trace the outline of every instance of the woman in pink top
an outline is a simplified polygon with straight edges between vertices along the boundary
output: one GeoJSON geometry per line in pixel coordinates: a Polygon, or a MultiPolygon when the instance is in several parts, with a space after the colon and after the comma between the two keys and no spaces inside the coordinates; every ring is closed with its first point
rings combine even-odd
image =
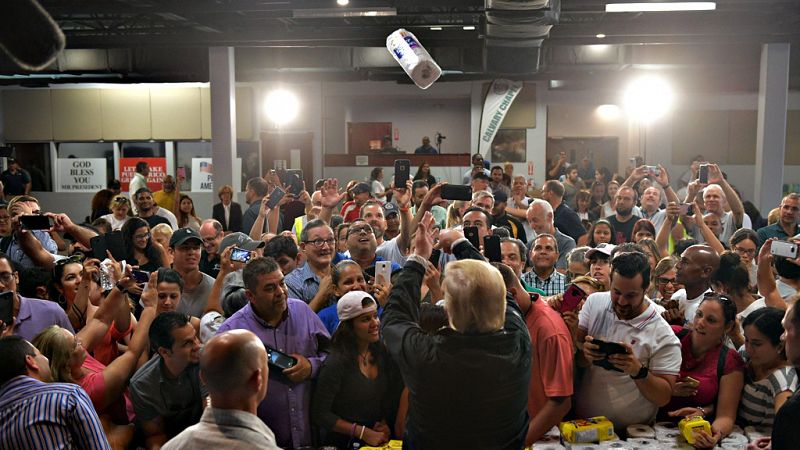
{"type": "Polygon", "coordinates": [[[735,320],[737,310],[735,304],[725,295],[709,292],[698,307],[691,329],[673,326],[681,342],[682,352],[682,361],[680,375],[673,389],[673,396],[669,404],[659,410],[659,415],[663,418],[671,418],[677,421],[687,416],[698,415],[703,416],[711,423],[712,435],[702,431],[697,435],[696,448],[711,448],[732,431],[744,383],[744,363],[736,350],[726,346],[727,336],[736,325],[735,320]]]}
{"type": "Polygon", "coordinates": [[[110,292],[90,321],[75,336],[67,330],[57,326],[52,326],[41,331],[31,342],[50,360],[51,372],[54,381],[80,384],[88,394],[99,415],[104,415],[113,423],[123,425],[131,422],[133,409],[127,396],[127,384],[137,367],[137,362],[149,343],[148,336],[149,327],[156,315],[157,294],[156,287],[156,274],[152,274],[141,298],[145,306],[127,351],[106,366],[93,358],[88,353],[103,340],[111,325],[114,313],[126,299],[124,292],[136,283],[128,274],[120,280],[110,292]]]}

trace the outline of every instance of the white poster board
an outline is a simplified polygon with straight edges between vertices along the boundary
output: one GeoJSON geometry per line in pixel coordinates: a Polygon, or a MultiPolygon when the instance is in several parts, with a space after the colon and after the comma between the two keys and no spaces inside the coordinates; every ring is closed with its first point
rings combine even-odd
{"type": "Polygon", "coordinates": [[[57,163],[56,192],[96,192],[105,188],[107,183],[107,160],[104,158],[58,158],[57,163]]]}
{"type": "MultiPolygon", "coordinates": [[[[213,175],[214,169],[212,158],[192,158],[191,173],[191,192],[210,192],[214,191],[213,175]]],[[[234,180],[241,180],[242,158],[235,158],[234,163],[234,180]]]]}

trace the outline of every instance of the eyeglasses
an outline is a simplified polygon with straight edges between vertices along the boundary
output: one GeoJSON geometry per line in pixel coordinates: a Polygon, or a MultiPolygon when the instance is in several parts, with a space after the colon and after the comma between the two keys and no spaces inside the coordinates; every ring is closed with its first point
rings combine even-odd
{"type": "Polygon", "coordinates": [[[215,236],[211,237],[202,238],[203,242],[210,244],[214,242],[221,234],[222,233],[217,233],[215,236]]]}
{"type": "Polygon", "coordinates": [[[657,283],[665,285],[668,284],[676,284],[676,279],[674,278],[657,277],[657,283]]]}
{"type": "Polygon", "coordinates": [[[70,256],[66,258],[61,259],[55,262],[56,267],[57,266],[61,266],[76,263],[81,263],[84,258],[84,256],[79,254],[75,254],[70,256]]]}
{"type": "Polygon", "coordinates": [[[0,273],[0,282],[2,282],[2,284],[7,286],[7,285],[13,281],[15,277],[13,272],[4,272],[0,273]]]}
{"type": "Polygon", "coordinates": [[[134,235],[133,238],[136,240],[145,240],[150,238],[151,237],[151,233],[149,232],[147,233],[134,235]]]}
{"type": "Polygon", "coordinates": [[[308,241],[304,241],[305,243],[310,244],[320,249],[323,245],[332,246],[334,245],[335,240],[331,238],[329,239],[319,239],[319,238],[314,240],[308,241]]]}
{"type": "Polygon", "coordinates": [[[374,233],[374,231],[370,225],[366,225],[364,226],[356,226],[349,228],[348,232],[348,236],[349,236],[353,234],[359,234],[363,233],[368,235],[374,233]]]}
{"type": "Polygon", "coordinates": [[[704,300],[709,298],[713,299],[717,299],[722,302],[726,302],[733,303],[732,299],[726,295],[715,292],[707,292],[703,294],[704,300]]]}
{"type": "Polygon", "coordinates": [[[746,249],[739,247],[733,247],[733,251],[738,254],[743,255],[747,255],[751,256],[755,255],[756,251],[756,249],[746,249]]]}

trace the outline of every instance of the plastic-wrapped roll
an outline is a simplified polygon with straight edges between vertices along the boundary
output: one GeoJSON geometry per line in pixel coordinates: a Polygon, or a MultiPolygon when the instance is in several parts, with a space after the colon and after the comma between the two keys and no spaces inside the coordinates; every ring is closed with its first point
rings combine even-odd
{"type": "Polygon", "coordinates": [[[660,450],[695,450],[695,447],[685,442],[670,442],[672,443],[661,442],[657,448],[660,450]]]}
{"type": "Polygon", "coordinates": [[[678,442],[681,438],[681,434],[679,430],[675,429],[676,430],[666,430],[656,431],[656,439],[661,442],[667,442],[669,443],[674,442],[678,442]]]}
{"type": "Polygon", "coordinates": [[[634,448],[635,444],[629,442],[623,441],[608,441],[601,443],[602,450],[631,450],[634,448]]]}
{"type": "Polygon", "coordinates": [[[770,437],[772,433],[772,429],[770,427],[758,426],[748,426],[744,428],[744,433],[751,443],[752,442],[762,437],[770,437]]]}
{"type": "Polygon", "coordinates": [[[544,436],[547,437],[554,437],[559,440],[560,440],[561,436],[561,433],[558,427],[559,426],[555,426],[549,430],[544,436]]]}
{"type": "Polygon", "coordinates": [[[388,50],[418,87],[426,89],[432,85],[442,74],[442,70],[413,34],[404,29],[398,29],[386,38],[386,46],[388,50]]]}
{"type": "Polygon", "coordinates": [[[734,425],[731,431],[731,434],[735,433],[742,434],[744,435],[744,431],[740,426],[736,425],[734,425]]]}
{"type": "Polygon", "coordinates": [[[750,440],[743,434],[732,432],[732,433],[725,437],[721,442],[742,443],[747,444],[750,440]]]}
{"type": "Polygon", "coordinates": [[[748,445],[747,443],[735,442],[726,442],[724,441],[720,443],[720,448],[724,450],[746,450],[746,449],[748,445]]]}
{"type": "Polygon", "coordinates": [[[647,438],[628,438],[626,441],[642,448],[658,448],[660,442],[655,439],[647,438]]]}
{"type": "Polygon", "coordinates": [[[535,442],[530,449],[535,450],[565,450],[565,447],[559,443],[555,442],[550,442],[544,441],[546,442],[535,442]]]}
{"type": "Polygon", "coordinates": [[[647,425],[641,424],[635,424],[627,427],[626,429],[627,437],[630,438],[648,438],[652,439],[655,438],[655,429],[647,425]]]}
{"type": "Polygon", "coordinates": [[[603,447],[599,444],[572,443],[574,444],[568,444],[567,450],[603,450],[603,447]]]}

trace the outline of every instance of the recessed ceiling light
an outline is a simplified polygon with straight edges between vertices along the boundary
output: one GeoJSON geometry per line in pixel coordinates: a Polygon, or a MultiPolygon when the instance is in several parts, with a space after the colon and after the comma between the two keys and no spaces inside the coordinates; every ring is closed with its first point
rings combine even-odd
{"type": "Polygon", "coordinates": [[[441,31],[442,29],[442,27],[438,27],[439,26],[435,27],[430,27],[430,30],[433,31],[441,31]]]}
{"type": "Polygon", "coordinates": [[[477,28],[474,26],[463,26],[463,30],[470,31],[474,30],[477,28]]]}
{"type": "Polygon", "coordinates": [[[716,9],[716,2],[655,2],[653,3],[610,3],[606,4],[606,12],[651,12],[674,11],[704,11],[716,9]]]}
{"type": "Polygon", "coordinates": [[[349,4],[349,0],[337,0],[337,4],[341,6],[345,6],[349,4]]]}
{"type": "Polygon", "coordinates": [[[596,35],[596,38],[600,39],[604,39],[606,36],[605,34],[601,33],[596,35]]]}

